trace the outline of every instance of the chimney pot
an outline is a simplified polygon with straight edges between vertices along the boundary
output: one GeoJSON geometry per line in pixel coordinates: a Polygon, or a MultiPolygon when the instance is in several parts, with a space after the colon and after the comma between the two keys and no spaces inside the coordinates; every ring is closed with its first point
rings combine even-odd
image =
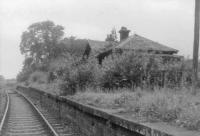
{"type": "Polygon", "coordinates": [[[129,37],[130,29],[129,31],[126,27],[122,26],[120,32],[119,30],[120,36],[120,42],[124,40],[129,37]]]}

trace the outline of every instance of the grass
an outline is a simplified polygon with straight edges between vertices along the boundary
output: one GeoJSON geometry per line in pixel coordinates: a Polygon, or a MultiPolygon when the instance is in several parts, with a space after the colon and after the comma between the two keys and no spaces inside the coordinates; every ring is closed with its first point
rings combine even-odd
{"type": "Polygon", "coordinates": [[[31,87],[41,90],[45,91],[49,93],[59,95],[60,94],[59,85],[59,81],[56,81],[52,83],[43,83],[41,84],[36,82],[34,83],[29,84],[29,87],[31,87]]]}
{"type": "Polygon", "coordinates": [[[136,118],[141,121],[150,122],[166,122],[172,125],[174,125],[187,128],[191,130],[200,130],[200,92],[196,95],[192,95],[192,93],[187,89],[178,90],[162,89],[157,89],[154,91],[147,91],[139,89],[135,90],[134,92],[130,90],[126,89],[117,90],[113,92],[104,92],[99,89],[95,91],[89,88],[83,92],[79,92],[73,96],[71,98],[82,103],[94,106],[99,108],[106,109],[114,109],[118,110],[119,108],[120,115],[130,115],[136,118]]]}
{"type": "MultiPolygon", "coordinates": [[[[195,95],[192,94],[190,89],[184,88],[180,90],[162,88],[164,89],[155,89],[155,91],[136,89],[133,92],[133,89],[125,89],[125,88],[117,90],[111,91],[112,90],[107,91],[99,89],[88,88],[84,91],[78,91],[75,95],[71,96],[66,96],[68,97],[82,103],[90,105],[99,108],[109,111],[109,110],[116,114],[124,116],[125,115],[132,118],[142,122],[167,122],[168,124],[177,126],[184,127],[191,130],[200,130],[200,92],[195,95]]],[[[59,80],[49,84],[45,83],[40,84],[36,82],[29,85],[29,86],[40,89],[40,90],[44,90],[50,93],[58,95],[60,94],[59,85],[59,80]]]]}
{"type": "Polygon", "coordinates": [[[48,77],[48,73],[46,72],[36,71],[34,72],[30,75],[28,82],[27,80],[27,84],[26,82],[18,83],[18,85],[26,85],[24,86],[29,85],[27,86],[31,87],[45,91],[49,93],[59,95],[60,93],[59,86],[59,82],[62,82],[57,79],[58,80],[54,80],[54,82],[48,83],[47,79],[48,77]]]}

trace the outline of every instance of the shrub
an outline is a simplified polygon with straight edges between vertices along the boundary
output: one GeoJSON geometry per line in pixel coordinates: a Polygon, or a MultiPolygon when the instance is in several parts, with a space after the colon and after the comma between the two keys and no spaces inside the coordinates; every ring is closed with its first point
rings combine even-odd
{"type": "MultiPolygon", "coordinates": [[[[189,85],[191,81],[191,75],[190,71],[185,64],[181,62],[177,63],[167,62],[163,63],[162,58],[156,56],[143,53],[133,52],[127,52],[129,53],[117,54],[113,54],[108,57],[104,59],[102,65],[99,65],[96,58],[89,58],[86,60],[82,58],[68,54],[63,57],[56,58],[51,60],[49,64],[48,83],[52,82],[56,79],[61,80],[60,87],[62,94],[74,94],[78,88],[78,91],[83,90],[87,87],[98,87],[106,90],[106,89],[129,88],[137,88],[137,87],[154,89],[156,87],[179,87],[183,85],[189,85]],[[184,71],[188,70],[188,72],[184,71]]],[[[32,82],[36,82],[40,77],[33,74],[31,77],[32,82]]]]}
{"type": "Polygon", "coordinates": [[[17,81],[20,82],[24,82],[28,80],[32,72],[30,69],[24,69],[24,70],[20,72],[17,76],[17,81]]]}
{"type": "Polygon", "coordinates": [[[190,86],[192,83],[192,68],[187,66],[184,62],[185,61],[180,61],[182,62],[174,62],[168,63],[164,65],[165,69],[165,86],[168,87],[172,88],[177,87],[186,86],[190,86]]]}
{"type": "Polygon", "coordinates": [[[124,53],[121,55],[114,55],[107,58],[103,63],[102,69],[104,70],[102,82],[103,87],[111,88],[116,87],[139,87],[143,86],[145,80],[147,81],[153,78],[155,72],[152,71],[157,71],[159,70],[161,66],[160,59],[152,56],[148,56],[145,54],[143,54],[135,52],[134,53],[130,52],[132,53],[124,53]]]}
{"type": "Polygon", "coordinates": [[[30,75],[29,82],[32,83],[36,82],[40,84],[46,83],[47,81],[47,73],[39,71],[36,71],[34,72],[30,75]]]}
{"type": "Polygon", "coordinates": [[[65,66],[60,67],[56,72],[58,76],[62,78],[63,82],[61,85],[61,89],[64,91],[71,89],[74,93],[77,88],[80,90],[84,90],[87,86],[104,88],[110,89],[127,87],[126,88],[148,87],[153,88],[157,86],[162,87],[166,86],[167,87],[172,87],[181,86],[190,76],[188,73],[187,78],[183,78],[186,74],[183,75],[186,66],[182,62],[178,63],[171,63],[173,62],[163,63],[162,58],[147,54],[143,53],[133,52],[127,52],[129,53],[117,54],[113,54],[103,60],[102,66],[98,64],[97,60],[89,58],[88,60],[82,60],[79,58],[71,56],[65,61],[65,66]]]}
{"type": "Polygon", "coordinates": [[[67,94],[67,90],[70,94],[73,92],[73,94],[78,87],[80,90],[84,90],[86,86],[97,86],[98,82],[98,79],[99,65],[97,61],[98,60],[92,59],[85,60],[79,61],[77,61],[77,59],[71,59],[68,61],[71,61],[71,62],[66,64],[65,68],[63,70],[63,76],[61,76],[61,77],[63,81],[60,86],[61,91],[62,89],[63,94],[67,94]],[[74,60],[72,61],[71,60],[74,60]]]}
{"type": "Polygon", "coordinates": [[[47,76],[48,83],[49,83],[55,80],[56,78],[56,74],[55,76],[54,72],[50,71],[49,73],[48,71],[48,78],[47,76]]]}

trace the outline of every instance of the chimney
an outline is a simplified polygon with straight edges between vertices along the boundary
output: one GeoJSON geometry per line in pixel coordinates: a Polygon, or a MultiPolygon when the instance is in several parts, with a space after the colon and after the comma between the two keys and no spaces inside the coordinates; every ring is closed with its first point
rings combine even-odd
{"type": "Polygon", "coordinates": [[[120,42],[124,40],[129,37],[129,34],[130,30],[129,30],[125,27],[122,26],[120,32],[119,30],[120,36],[120,42]]]}

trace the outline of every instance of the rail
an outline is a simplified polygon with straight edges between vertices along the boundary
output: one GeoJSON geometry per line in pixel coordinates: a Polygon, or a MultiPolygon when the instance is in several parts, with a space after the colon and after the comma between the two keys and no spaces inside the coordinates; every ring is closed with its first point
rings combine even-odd
{"type": "Polygon", "coordinates": [[[3,127],[3,126],[5,123],[5,122],[9,108],[9,105],[10,101],[9,96],[7,91],[5,91],[6,93],[6,107],[3,114],[3,117],[0,123],[0,134],[1,134],[3,127]]]}
{"type": "MultiPolygon", "coordinates": [[[[47,120],[44,116],[33,103],[31,100],[30,100],[25,96],[21,93],[17,91],[14,91],[23,97],[27,103],[29,103],[31,107],[36,113],[36,114],[40,115],[37,117],[41,118],[44,124],[49,131],[50,129],[50,133],[54,136],[59,136],[58,134],[47,120]]],[[[6,124],[6,120],[8,116],[8,114],[10,107],[10,100],[9,96],[8,91],[4,91],[6,92],[6,105],[3,115],[2,119],[0,123],[0,135],[2,134],[3,130],[3,128],[6,124]]]]}
{"type": "Polygon", "coordinates": [[[24,98],[33,108],[39,115],[41,118],[45,123],[45,124],[49,130],[50,130],[53,135],[54,136],[59,136],[52,126],[51,125],[44,116],[39,110],[32,102],[32,101],[28,99],[25,95],[17,91],[16,92],[24,98]]]}

